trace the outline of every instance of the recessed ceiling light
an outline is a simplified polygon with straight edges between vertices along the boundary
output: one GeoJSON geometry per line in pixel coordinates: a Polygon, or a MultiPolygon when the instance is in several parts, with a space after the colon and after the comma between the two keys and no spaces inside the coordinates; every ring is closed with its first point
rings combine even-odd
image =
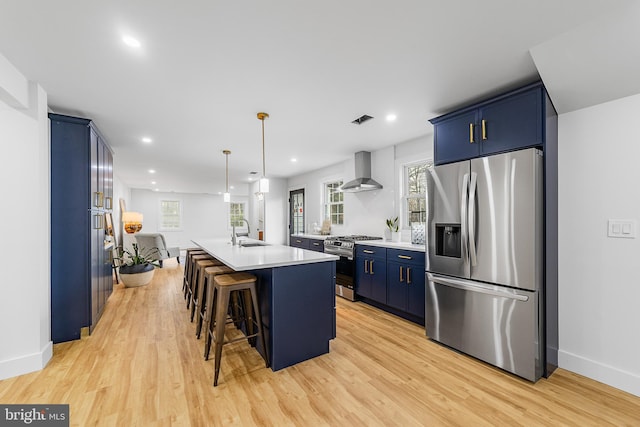
{"type": "Polygon", "coordinates": [[[222,195],[222,191],[221,193],[220,191],[216,194],[221,195],[222,195]]]}
{"type": "Polygon", "coordinates": [[[397,118],[398,117],[394,114],[389,114],[386,116],[386,120],[389,122],[392,122],[396,120],[397,118]]]}
{"type": "Polygon", "coordinates": [[[151,181],[151,184],[154,185],[156,184],[156,181],[151,181]]]}
{"type": "Polygon", "coordinates": [[[231,186],[228,188],[233,189],[234,189],[234,186],[231,186]]]}
{"type": "Polygon", "coordinates": [[[133,37],[128,35],[124,35],[121,40],[128,46],[134,48],[139,48],[142,46],[141,45],[140,41],[133,37]]]}
{"type": "Polygon", "coordinates": [[[152,174],[156,173],[156,170],[152,169],[149,169],[148,172],[152,174]]]}
{"type": "Polygon", "coordinates": [[[297,158],[291,158],[290,161],[293,162],[297,162],[297,158]]]}
{"type": "Polygon", "coordinates": [[[152,142],[152,139],[149,137],[144,137],[141,139],[143,143],[147,143],[148,144],[152,142]]]}
{"type": "Polygon", "coordinates": [[[157,188],[156,188],[153,190],[157,192],[160,190],[157,188]]]}

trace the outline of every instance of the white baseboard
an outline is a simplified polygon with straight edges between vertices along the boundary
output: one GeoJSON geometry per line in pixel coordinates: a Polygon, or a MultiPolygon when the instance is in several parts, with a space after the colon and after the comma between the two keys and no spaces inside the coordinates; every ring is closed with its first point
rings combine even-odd
{"type": "Polygon", "coordinates": [[[50,340],[39,352],[26,355],[13,359],[0,361],[0,380],[9,378],[25,374],[43,369],[48,363],[52,357],[53,344],[50,340]]]}
{"type": "Polygon", "coordinates": [[[591,360],[575,354],[560,350],[559,353],[559,367],[590,378],[603,383],[640,397],[640,375],[622,370],[596,361],[591,360]]]}

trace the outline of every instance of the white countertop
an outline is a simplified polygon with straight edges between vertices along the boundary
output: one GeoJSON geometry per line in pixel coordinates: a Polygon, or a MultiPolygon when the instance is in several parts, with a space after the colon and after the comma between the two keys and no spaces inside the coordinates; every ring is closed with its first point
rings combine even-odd
{"type": "Polygon", "coordinates": [[[330,237],[335,237],[332,235],[325,235],[315,234],[301,233],[297,233],[290,236],[305,238],[309,238],[313,239],[324,240],[330,237]]]}
{"type": "Polygon", "coordinates": [[[368,240],[366,241],[357,241],[356,244],[389,248],[394,249],[399,249],[415,251],[422,252],[426,252],[425,245],[423,244],[419,245],[408,242],[394,242],[383,240],[368,240]]]}
{"type": "MultiPolygon", "coordinates": [[[[287,246],[271,244],[267,244],[260,246],[245,247],[241,246],[233,246],[228,239],[197,239],[192,241],[198,246],[228,266],[238,271],[296,265],[339,260],[338,256],[287,246]]],[[[253,239],[242,239],[246,242],[255,243],[264,243],[253,239]]]]}

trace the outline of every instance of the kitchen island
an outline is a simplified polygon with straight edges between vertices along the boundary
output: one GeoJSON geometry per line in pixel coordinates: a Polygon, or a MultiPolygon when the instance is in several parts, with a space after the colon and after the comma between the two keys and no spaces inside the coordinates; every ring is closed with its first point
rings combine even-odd
{"type": "Polygon", "coordinates": [[[303,361],[329,352],[329,341],[335,337],[335,263],[337,256],[281,245],[274,245],[250,239],[243,240],[243,245],[232,245],[228,239],[197,239],[192,242],[234,270],[248,272],[257,276],[257,287],[263,327],[267,349],[262,348],[258,341],[256,347],[263,357],[268,353],[272,370],[276,371],[303,361]]]}

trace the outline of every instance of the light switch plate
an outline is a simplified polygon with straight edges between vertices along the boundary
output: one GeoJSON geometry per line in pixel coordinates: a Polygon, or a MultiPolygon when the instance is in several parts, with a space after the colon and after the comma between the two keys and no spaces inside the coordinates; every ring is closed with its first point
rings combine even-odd
{"type": "Polygon", "coordinates": [[[619,238],[636,238],[636,232],[637,228],[635,220],[617,220],[610,219],[608,222],[608,237],[619,238]]]}

